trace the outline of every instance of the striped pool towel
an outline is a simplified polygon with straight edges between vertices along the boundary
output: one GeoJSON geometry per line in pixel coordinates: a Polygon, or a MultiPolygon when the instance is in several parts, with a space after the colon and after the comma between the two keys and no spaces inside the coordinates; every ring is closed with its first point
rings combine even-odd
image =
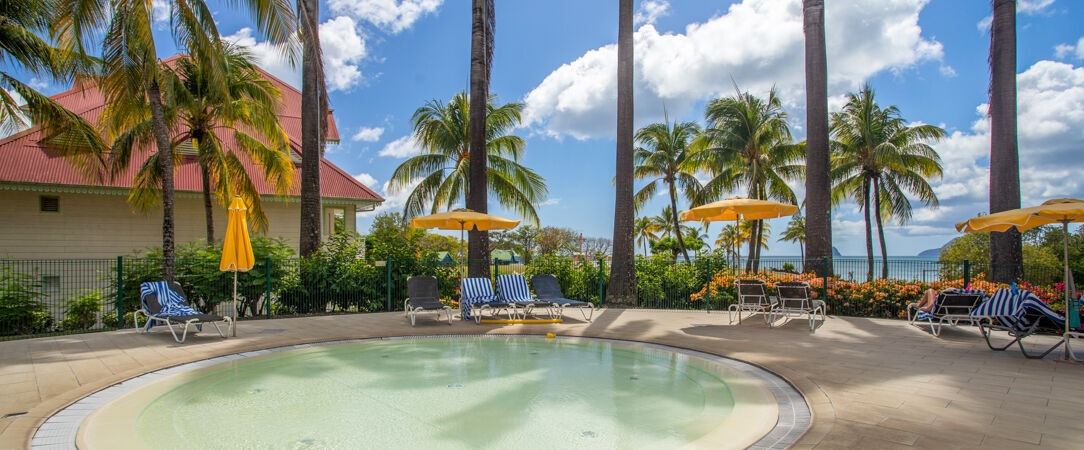
{"type": "MultiPolygon", "coordinates": [[[[156,316],[165,317],[196,315],[200,313],[186,304],[186,300],[176,292],[170,289],[167,282],[161,281],[159,282],[146,282],[141,284],[140,289],[141,298],[153,293],[163,309],[156,316]]],[[[150,329],[153,325],[153,321],[149,321],[145,329],[150,329]]]]}
{"type": "Polygon", "coordinates": [[[986,291],[979,289],[973,289],[969,290],[952,288],[944,290],[935,297],[934,303],[931,312],[923,311],[920,310],[917,315],[916,320],[930,320],[933,316],[932,311],[936,311],[938,306],[938,301],[940,298],[941,294],[947,293],[968,295],[969,294],[977,294],[986,297],[986,291]]]}
{"type": "MultiPolygon", "coordinates": [[[[470,305],[486,303],[497,303],[497,298],[493,290],[492,284],[488,278],[465,278],[461,280],[460,293],[460,301],[461,305],[470,305]]],[[[465,319],[472,319],[470,312],[471,308],[462,308],[462,314],[465,319]]]]}
{"type": "Polygon", "coordinates": [[[1020,331],[1025,331],[1031,327],[1032,323],[1028,321],[1026,315],[1029,310],[1037,312],[1050,319],[1056,324],[1064,325],[1065,319],[1043,302],[1034,294],[1025,290],[1019,290],[1014,293],[1011,289],[999,289],[992,297],[982,304],[971,315],[975,317],[992,318],[997,320],[1004,326],[1014,328],[1020,331]]]}
{"type": "Polygon", "coordinates": [[[497,287],[500,299],[505,302],[512,303],[528,303],[534,301],[528,286],[526,278],[521,275],[515,274],[507,274],[505,275],[499,275],[497,279],[497,287]]]}

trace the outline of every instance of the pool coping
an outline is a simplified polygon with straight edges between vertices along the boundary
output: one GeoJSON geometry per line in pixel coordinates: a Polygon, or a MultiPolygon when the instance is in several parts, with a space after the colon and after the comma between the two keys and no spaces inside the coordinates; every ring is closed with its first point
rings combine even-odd
{"type": "MultiPolygon", "coordinates": [[[[266,354],[306,348],[364,342],[440,338],[503,338],[512,337],[545,338],[542,334],[502,334],[451,334],[411,335],[345,339],[290,345],[235,353],[183,363],[162,369],[144,373],[104,388],[82,397],[50,415],[35,429],[30,441],[30,449],[74,449],[81,425],[96,409],[122,395],[165,377],[234,360],[266,354]]],[[[787,379],[756,364],[741,360],[685,348],[643,341],[570,335],[557,337],[555,339],[572,341],[581,340],[632,345],[677,353],[717,363],[742,372],[759,380],[777,401],[778,417],[774,428],[747,448],[764,449],[786,448],[796,443],[813,426],[813,409],[800,390],[787,379]]]]}

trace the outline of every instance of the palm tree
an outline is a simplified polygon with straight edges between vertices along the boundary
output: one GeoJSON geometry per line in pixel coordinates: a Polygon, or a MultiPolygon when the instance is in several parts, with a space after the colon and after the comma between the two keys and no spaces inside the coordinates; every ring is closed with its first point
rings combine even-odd
{"type": "MultiPolygon", "coordinates": [[[[288,138],[279,123],[277,115],[279,93],[251,61],[252,55],[246,50],[228,43],[213,62],[217,67],[197,62],[188,56],[178,59],[173,70],[165,74],[163,91],[173,150],[188,144],[195,149],[201,174],[206,223],[207,243],[214,242],[212,190],[224,206],[235,193],[245,198],[256,229],[266,229],[268,224],[259,193],[238,155],[242,153],[263,169],[264,178],[283,196],[287,193],[293,181],[293,165],[289,156],[288,138]],[[219,80],[213,79],[216,72],[224,76],[219,80]],[[222,139],[227,132],[231,138],[222,139]]],[[[111,153],[112,174],[116,175],[127,169],[138,146],[151,140],[151,123],[143,100],[130,98],[108,105],[102,116],[103,122],[116,134],[111,153]],[[142,121],[132,124],[111,120],[142,116],[142,121]]],[[[128,200],[145,211],[161,201],[157,181],[162,179],[157,157],[153,156],[145,161],[137,174],[128,200]]]]}
{"type": "MultiPolygon", "coordinates": [[[[490,81],[494,43],[495,13],[493,0],[472,0],[472,23],[470,69],[470,97],[469,120],[473,125],[469,130],[469,172],[465,203],[467,208],[484,213],[488,211],[487,155],[488,147],[487,133],[488,127],[486,116],[489,96],[488,89],[490,81]]],[[[488,274],[489,262],[488,231],[471,230],[469,234],[468,253],[468,272],[470,277],[482,277],[488,274]]]]}
{"type": "MultiPolygon", "coordinates": [[[[636,163],[633,174],[635,179],[652,179],[634,195],[634,201],[637,208],[641,207],[651,199],[662,184],[668,189],[671,211],[677,211],[677,190],[680,186],[684,198],[694,203],[699,200],[702,187],[699,181],[694,177],[695,168],[691,163],[690,154],[694,151],[688,146],[698,133],[700,128],[693,122],[673,123],[666,122],[652,124],[640,129],[635,137],[642,147],[637,148],[634,155],[636,163]]],[[[686,260],[690,260],[683,241],[682,231],[676,214],[672,214],[674,223],[673,227],[677,236],[678,247],[686,260]]]]}
{"type": "MultiPolygon", "coordinates": [[[[421,180],[407,198],[404,214],[409,217],[450,208],[457,203],[468,199],[471,175],[469,143],[468,96],[463,91],[446,103],[433,99],[417,110],[412,117],[415,140],[426,149],[427,153],[407,159],[393,173],[389,182],[389,189],[396,190],[409,186],[416,180],[421,180]]],[[[521,137],[507,134],[520,123],[523,103],[510,103],[498,107],[492,101],[495,97],[491,97],[486,116],[487,154],[487,186],[497,197],[501,205],[514,211],[536,226],[539,222],[536,205],[545,199],[547,191],[544,178],[518,162],[523,155],[525,143],[521,137]]]]}
{"type": "MultiPolygon", "coordinates": [[[[744,188],[749,198],[760,199],[773,199],[796,204],[796,196],[786,181],[798,179],[802,175],[804,167],[797,164],[804,156],[804,147],[792,143],[787,117],[773,87],[765,100],[746,92],[737,91],[735,96],[712,100],[706,107],[707,127],[704,132],[706,148],[696,154],[696,164],[710,172],[713,178],[704,186],[704,201],[718,198],[728,191],[744,188]]],[[[761,246],[753,244],[763,239],[763,221],[759,220],[754,223],[753,237],[750,242],[748,270],[757,270],[761,246]]]]}
{"type": "Polygon", "coordinates": [[[841,111],[831,115],[831,128],[836,144],[832,159],[833,203],[837,204],[844,199],[855,199],[865,212],[868,262],[868,279],[873,279],[873,253],[870,214],[874,213],[880,240],[882,259],[882,278],[888,278],[888,267],[882,220],[886,216],[902,223],[910,218],[912,213],[911,204],[904,191],[912,193],[928,206],[936,207],[939,201],[926,179],[942,174],[940,156],[926,143],[937,141],[945,136],[944,129],[931,125],[908,126],[895,105],[882,109],[877,105],[872,88],[867,84],[860,92],[850,95],[848,102],[841,111]]]}
{"type": "Polygon", "coordinates": [[[319,32],[319,0],[297,0],[298,18],[303,45],[302,66],[302,96],[301,117],[302,121],[301,164],[301,198],[299,252],[302,257],[307,257],[317,252],[321,244],[321,226],[320,160],[323,155],[327,133],[328,98],[325,81],[319,32]]]}
{"type": "MultiPolygon", "coordinates": [[[[62,50],[86,58],[87,44],[93,40],[103,43],[99,85],[108,104],[146,99],[146,108],[138,109],[150,113],[150,134],[157,149],[156,158],[161,176],[157,183],[160,187],[163,211],[163,279],[172,282],[174,273],[174,192],[173,179],[174,163],[165,108],[163,104],[162,85],[170,77],[168,68],[159,61],[153,35],[153,14],[151,2],[124,0],[57,0],[51,31],[62,50]]],[[[202,0],[170,0],[173,34],[180,49],[186,51],[203,64],[209,64],[222,45],[215,20],[210,10],[202,0]]],[[[247,6],[259,28],[273,44],[286,43],[292,33],[293,13],[286,4],[268,0],[243,0],[237,3],[247,6]]],[[[133,123],[146,119],[136,116],[114,119],[120,122],[133,123]]],[[[222,74],[214,74],[217,81],[222,74]]]]}
{"type": "MultiPolygon", "coordinates": [[[[806,196],[806,211],[809,223],[805,234],[810,258],[826,258],[831,262],[832,252],[831,209],[830,196],[831,183],[827,94],[827,72],[824,9],[824,0],[803,0],[803,24],[805,48],[806,116],[806,172],[805,176],[806,196]]],[[[830,263],[817,275],[826,276],[833,273],[830,263]]]]}
{"type": "Polygon", "coordinates": [[[643,246],[645,256],[648,255],[648,244],[653,241],[657,240],[659,238],[658,233],[662,230],[651,217],[641,217],[636,219],[635,224],[635,233],[637,240],[637,244],[643,246]]]}
{"type": "MultiPolygon", "coordinates": [[[[1016,50],[1016,0],[992,0],[993,20],[991,26],[991,41],[989,59],[991,73],[989,114],[991,119],[990,188],[989,193],[990,213],[1020,208],[1020,189],[1017,133],[1016,50]]],[[[1007,282],[1016,280],[1022,276],[1022,246],[1020,232],[1013,229],[1005,232],[990,232],[990,260],[992,281],[1007,282]]]]}
{"type": "MultiPolygon", "coordinates": [[[[43,133],[43,142],[64,152],[76,168],[91,178],[100,177],[105,165],[103,157],[107,147],[96,129],[81,117],[64,108],[48,97],[10,75],[6,71],[0,70],[0,132],[7,135],[33,125],[39,126],[43,133]],[[10,92],[15,92],[25,103],[25,109],[14,97],[10,92]]],[[[66,82],[87,71],[92,61],[54,47],[38,36],[49,29],[52,2],[46,0],[5,1],[0,6],[0,54],[4,55],[4,62],[16,66],[24,73],[50,78],[55,81],[66,82]]]]}
{"type": "Polygon", "coordinates": [[[805,256],[806,228],[804,216],[799,215],[794,215],[789,222],[787,227],[780,238],[780,240],[787,242],[794,242],[798,243],[800,251],[800,256],[804,266],[805,256]]]}
{"type": "Polygon", "coordinates": [[[744,232],[744,228],[736,224],[727,224],[721,229],[717,237],[715,244],[717,248],[724,248],[728,257],[734,256],[736,261],[740,259],[740,247],[746,240],[746,236],[744,232]]]}
{"type": "Polygon", "coordinates": [[[617,113],[615,199],[612,263],[607,294],[607,303],[616,306],[634,306],[636,301],[636,280],[635,276],[633,230],[635,215],[635,206],[633,198],[634,185],[633,96],[633,0],[619,0],[617,113]]]}

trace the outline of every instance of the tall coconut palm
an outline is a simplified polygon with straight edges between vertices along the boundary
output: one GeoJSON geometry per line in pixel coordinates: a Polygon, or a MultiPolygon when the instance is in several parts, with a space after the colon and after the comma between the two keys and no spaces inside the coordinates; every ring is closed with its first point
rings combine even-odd
{"type": "MultiPolygon", "coordinates": [[[[633,198],[637,209],[650,201],[662,184],[667,189],[672,212],[677,210],[677,196],[679,187],[683,198],[696,204],[701,195],[702,186],[694,175],[696,168],[692,163],[690,144],[699,132],[699,128],[694,122],[666,123],[652,124],[641,128],[634,137],[641,145],[634,153],[636,165],[633,173],[635,179],[652,179],[642,187],[633,198]]],[[[690,260],[683,241],[682,231],[676,214],[672,214],[679,249],[686,260],[690,260]]]]}
{"type": "MultiPolygon", "coordinates": [[[[1020,208],[1020,191],[1017,128],[1016,51],[1016,0],[992,0],[993,14],[989,60],[991,71],[989,116],[991,120],[990,185],[989,193],[990,213],[1020,208]]],[[[1022,245],[1020,232],[1014,230],[990,233],[990,252],[991,276],[993,281],[1008,282],[1016,280],[1022,276],[1022,245]]]]}
{"type": "MultiPolygon", "coordinates": [[[[414,112],[413,119],[414,139],[428,152],[407,159],[393,172],[388,187],[393,190],[403,189],[420,179],[407,198],[404,214],[410,216],[447,209],[469,198],[471,173],[470,142],[469,103],[467,93],[461,92],[446,103],[439,100],[432,100],[414,112]]],[[[486,116],[487,154],[486,182],[489,190],[497,196],[499,203],[535,225],[539,223],[536,206],[545,199],[548,191],[543,177],[519,163],[524,151],[525,143],[521,137],[507,134],[520,123],[523,104],[515,102],[496,107],[491,96],[486,116]]]]}
{"type": "Polygon", "coordinates": [[[800,257],[804,266],[805,256],[806,228],[804,216],[800,215],[793,215],[787,226],[780,238],[781,241],[790,242],[794,242],[799,245],[800,257]]]}
{"type": "MultiPolygon", "coordinates": [[[[696,154],[697,165],[710,172],[712,178],[704,187],[704,201],[718,198],[732,190],[745,189],[749,198],[778,200],[796,204],[796,196],[786,181],[800,179],[805,167],[798,164],[804,157],[803,147],[792,143],[787,117],[773,87],[765,100],[746,92],[737,91],[734,96],[712,100],[706,107],[707,127],[704,131],[705,149],[696,154]]],[[[754,231],[749,246],[748,270],[757,270],[761,246],[755,244],[763,239],[763,221],[754,221],[754,231]]]]}
{"type": "Polygon", "coordinates": [[[619,0],[617,91],[617,102],[615,198],[612,263],[606,301],[611,306],[634,306],[636,301],[636,290],[633,237],[635,214],[635,206],[633,198],[634,186],[633,174],[634,170],[633,85],[633,0],[619,0]]]}
{"type": "MultiPolygon", "coordinates": [[[[288,138],[279,123],[277,115],[279,92],[251,62],[252,55],[242,48],[226,43],[221,54],[209,61],[198,62],[187,56],[178,59],[163,84],[164,99],[175,158],[180,154],[174,150],[181,146],[191,146],[195,150],[201,174],[208,244],[214,242],[213,193],[224,206],[235,193],[244,197],[256,229],[266,229],[268,223],[257,188],[247,172],[239,155],[244,155],[263,169],[263,178],[284,196],[292,185],[294,168],[289,156],[288,138]],[[221,81],[214,78],[215,73],[222,73],[221,81]]],[[[108,105],[102,116],[103,122],[116,134],[111,151],[112,175],[128,169],[133,152],[152,139],[150,118],[145,101],[128,97],[108,105]],[[142,117],[141,121],[131,124],[123,120],[115,123],[111,119],[142,117]]],[[[138,172],[128,200],[145,211],[161,201],[157,181],[162,178],[156,154],[145,161],[138,172]]]]}
{"type": "MultiPolygon", "coordinates": [[[[470,65],[470,95],[469,122],[474,124],[469,131],[469,150],[470,170],[466,192],[466,207],[473,210],[484,213],[488,211],[487,154],[488,146],[486,117],[489,95],[488,89],[490,81],[494,48],[495,13],[493,0],[472,0],[472,23],[470,65]]],[[[489,240],[487,231],[471,230],[469,234],[468,253],[468,274],[472,277],[487,277],[489,265],[489,240]]]]}
{"type": "Polygon", "coordinates": [[[648,245],[659,238],[658,234],[661,230],[651,217],[638,217],[635,222],[635,233],[638,245],[642,245],[644,250],[644,256],[648,255],[648,245]]]}
{"type": "MultiPolygon", "coordinates": [[[[830,263],[832,254],[832,239],[830,191],[831,187],[828,113],[827,102],[827,64],[825,35],[824,0],[803,0],[803,25],[805,49],[806,123],[806,172],[805,177],[807,226],[806,239],[810,258],[826,258],[830,263]]],[[[827,276],[833,273],[830,264],[826,268],[821,265],[805,265],[807,269],[814,267],[823,267],[820,276],[827,276]]]]}
{"type": "MultiPolygon", "coordinates": [[[[325,81],[319,32],[319,0],[297,0],[298,18],[303,45],[302,64],[302,94],[301,117],[302,121],[301,156],[301,198],[299,251],[301,256],[306,257],[315,253],[321,245],[321,225],[320,160],[323,155],[327,133],[328,99],[325,81]]],[[[249,0],[253,1],[276,1],[274,0],[249,0]]]]}
{"type": "Polygon", "coordinates": [[[882,278],[888,278],[888,268],[882,218],[887,217],[903,222],[911,217],[912,211],[908,191],[929,207],[937,207],[938,199],[926,179],[942,176],[941,158],[927,142],[935,142],[945,136],[944,129],[931,125],[909,126],[895,106],[883,108],[877,105],[872,88],[867,84],[860,92],[850,95],[847,103],[841,111],[831,115],[831,129],[837,145],[832,157],[833,203],[837,204],[844,199],[855,199],[865,212],[868,262],[868,279],[873,279],[873,253],[870,218],[871,212],[875,216],[882,256],[882,278]]]}
{"type": "MultiPolygon", "coordinates": [[[[16,79],[5,70],[0,70],[0,135],[9,135],[32,126],[39,126],[43,133],[42,143],[63,150],[73,164],[90,178],[101,177],[105,165],[103,156],[107,148],[94,126],[28,85],[16,79]],[[22,101],[17,100],[12,92],[18,94],[22,101]]],[[[91,69],[91,60],[57,49],[39,36],[49,30],[52,3],[47,0],[4,1],[0,6],[0,55],[4,56],[1,69],[16,68],[25,73],[59,82],[67,82],[91,69]]]]}
{"type": "Polygon", "coordinates": [[[717,248],[723,248],[728,257],[734,256],[736,262],[740,260],[740,247],[746,240],[745,228],[735,224],[729,224],[723,226],[718,235],[715,244],[717,248]]]}
{"type": "MultiPolygon", "coordinates": [[[[102,42],[99,84],[108,104],[145,98],[150,118],[150,126],[159,166],[163,213],[163,279],[172,280],[174,272],[174,191],[173,181],[174,163],[165,108],[163,104],[162,85],[170,75],[158,57],[153,32],[153,11],[151,2],[127,0],[57,0],[51,31],[61,49],[84,57],[91,42],[102,42]]],[[[173,34],[179,48],[200,60],[218,51],[222,44],[212,12],[202,0],[170,0],[173,34]]],[[[293,32],[294,15],[287,4],[271,0],[242,0],[236,3],[247,7],[259,28],[272,43],[285,43],[293,32]]],[[[143,118],[132,116],[121,120],[133,123],[143,118]]]]}

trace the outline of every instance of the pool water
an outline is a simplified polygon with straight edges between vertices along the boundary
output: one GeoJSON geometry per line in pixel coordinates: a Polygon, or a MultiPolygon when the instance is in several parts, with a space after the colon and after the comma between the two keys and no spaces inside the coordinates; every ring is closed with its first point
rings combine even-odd
{"type": "Polygon", "coordinates": [[[403,339],[314,347],[243,359],[181,374],[139,389],[103,407],[83,424],[83,443],[105,448],[113,441],[152,448],[675,448],[689,445],[709,447],[748,445],[772,427],[775,417],[754,380],[733,369],[695,357],[662,349],[599,341],[511,337],[403,339]]]}

